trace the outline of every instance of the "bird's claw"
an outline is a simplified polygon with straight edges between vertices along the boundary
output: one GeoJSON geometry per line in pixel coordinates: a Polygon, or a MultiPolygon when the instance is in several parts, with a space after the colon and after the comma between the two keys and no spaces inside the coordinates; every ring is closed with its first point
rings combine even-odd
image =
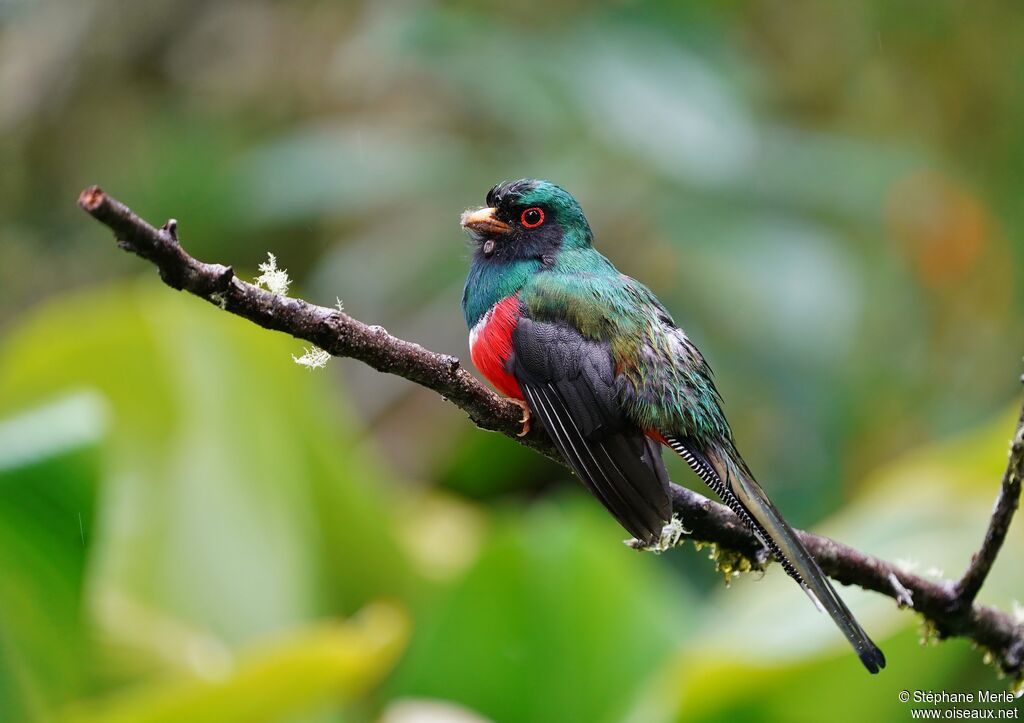
{"type": "Polygon", "coordinates": [[[523,437],[528,434],[530,430],[531,414],[529,407],[525,401],[516,399],[509,399],[515,404],[521,408],[523,415],[519,421],[522,425],[522,430],[517,435],[517,437],[523,437]]]}

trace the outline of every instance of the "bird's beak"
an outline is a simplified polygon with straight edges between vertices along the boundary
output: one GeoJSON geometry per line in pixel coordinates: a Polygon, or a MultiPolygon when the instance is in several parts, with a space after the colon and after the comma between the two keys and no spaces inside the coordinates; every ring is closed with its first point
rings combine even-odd
{"type": "Polygon", "coordinates": [[[489,207],[485,207],[475,210],[468,210],[463,213],[460,220],[461,226],[465,229],[477,234],[486,235],[502,234],[510,230],[510,226],[495,216],[496,209],[489,207]]]}

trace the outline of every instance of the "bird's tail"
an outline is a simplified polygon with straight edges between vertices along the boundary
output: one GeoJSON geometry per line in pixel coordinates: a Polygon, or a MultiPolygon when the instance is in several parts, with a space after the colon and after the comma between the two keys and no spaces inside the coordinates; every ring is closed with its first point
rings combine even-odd
{"type": "Polygon", "coordinates": [[[744,522],[779,561],[787,573],[798,582],[816,605],[828,613],[852,645],[865,667],[873,674],[885,667],[884,655],[855,619],[804,545],[756,481],[732,443],[717,444],[703,450],[689,439],[665,437],[669,444],[744,522]]]}

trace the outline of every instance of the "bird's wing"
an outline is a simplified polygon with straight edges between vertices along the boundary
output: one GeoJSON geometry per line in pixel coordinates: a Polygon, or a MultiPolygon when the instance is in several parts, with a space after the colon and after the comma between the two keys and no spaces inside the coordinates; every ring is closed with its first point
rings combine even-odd
{"type": "Polygon", "coordinates": [[[674,322],[670,314],[650,290],[632,278],[622,275],[539,273],[522,292],[521,299],[531,318],[538,320],[565,320],[589,339],[611,341],[614,367],[618,375],[619,396],[630,419],[640,428],[679,431],[684,428],[690,434],[703,433],[709,436],[731,436],[709,366],[697,348],[674,322]]]}
{"type": "Polygon", "coordinates": [[[658,445],[627,419],[616,392],[616,375],[610,347],[606,342],[588,340],[576,329],[564,321],[536,321],[524,315],[512,335],[512,351],[508,363],[534,415],[549,433],[563,457],[589,489],[627,531],[639,540],[649,544],[658,539],[663,526],[671,517],[668,477],[662,462],[658,445]]]}

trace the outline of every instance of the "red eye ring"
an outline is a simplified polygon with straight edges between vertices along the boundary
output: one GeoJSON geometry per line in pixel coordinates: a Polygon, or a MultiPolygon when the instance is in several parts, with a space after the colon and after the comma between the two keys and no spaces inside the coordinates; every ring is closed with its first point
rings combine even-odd
{"type": "Polygon", "coordinates": [[[542,209],[538,207],[532,207],[523,211],[521,215],[520,220],[523,226],[530,229],[540,226],[544,221],[544,213],[542,209]]]}

